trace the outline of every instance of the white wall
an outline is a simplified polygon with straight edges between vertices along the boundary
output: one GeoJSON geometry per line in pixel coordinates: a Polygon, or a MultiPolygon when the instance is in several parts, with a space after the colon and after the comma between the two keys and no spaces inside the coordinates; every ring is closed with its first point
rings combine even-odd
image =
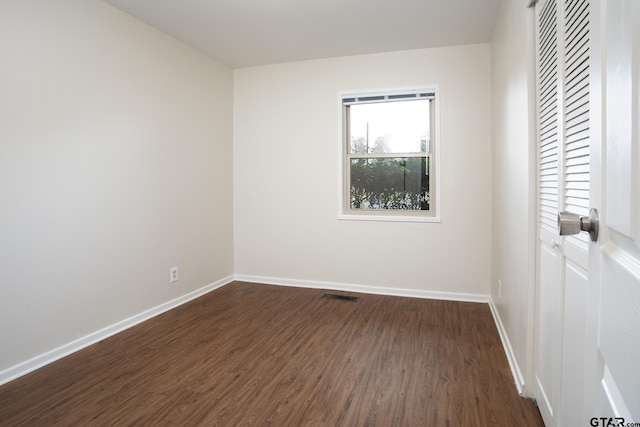
{"type": "Polygon", "coordinates": [[[491,295],[505,329],[517,363],[523,376],[526,369],[529,342],[528,338],[530,321],[529,294],[532,288],[531,265],[531,237],[532,223],[535,219],[535,203],[530,200],[533,182],[530,165],[531,159],[529,85],[528,67],[533,54],[530,47],[532,32],[529,19],[531,11],[527,9],[525,0],[505,0],[502,4],[494,31],[491,47],[493,126],[492,164],[493,168],[493,211],[491,295]],[[499,279],[502,283],[501,293],[498,286],[499,279]]]}
{"type": "Polygon", "coordinates": [[[234,179],[235,267],[239,275],[455,293],[488,294],[490,283],[491,221],[491,109],[489,44],[418,50],[290,63],[239,69],[234,72],[234,179]],[[441,223],[362,222],[338,220],[341,132],[339,91],[384,89],[439,84],[441,104],[441,223]]]}
{"type": "Polygon", "coordinates": [[[106,4],[96,0],[2,0],[0,10],[0,371],[133,315],[233,274],[232,197],[232,71],[106,4]],[[181,277],[177,285],[168,285],[170,266],[180,266],[181,277]]]}

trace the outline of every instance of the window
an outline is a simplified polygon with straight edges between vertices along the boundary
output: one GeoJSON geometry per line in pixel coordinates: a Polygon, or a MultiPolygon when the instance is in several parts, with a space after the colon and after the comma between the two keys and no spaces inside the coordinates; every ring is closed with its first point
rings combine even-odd
{"type": "Polygon", "coordinates": [[[435,165],[435,89],[426,90],[350,96],[342,96],[343,120],[343,209],[344,217],[356,216],[360,219],[389,219],[434,218],[436,210],[435,165]]]}

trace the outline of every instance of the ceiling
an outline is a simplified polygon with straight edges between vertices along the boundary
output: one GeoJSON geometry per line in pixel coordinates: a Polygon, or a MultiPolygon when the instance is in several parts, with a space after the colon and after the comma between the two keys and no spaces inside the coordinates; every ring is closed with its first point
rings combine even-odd
{"type": "Polygon", "coordinates": [[[303,60],[411,49],[482,43],[489,42],[501,0],[103,0],[216,59],[234,68],[303,60]]]}

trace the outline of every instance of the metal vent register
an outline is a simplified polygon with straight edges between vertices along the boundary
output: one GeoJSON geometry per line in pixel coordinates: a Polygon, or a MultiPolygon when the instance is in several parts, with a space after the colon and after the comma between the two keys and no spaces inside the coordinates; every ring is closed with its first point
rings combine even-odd
{"type": "Polygon", "coordinates": [[[325,294],[322,294],[321,298],[328,299],[332,299],[348,301],[356,302],[360,299],[358,298],[360,297],[343,295],[333,294],[323,293],[325,294]]]}

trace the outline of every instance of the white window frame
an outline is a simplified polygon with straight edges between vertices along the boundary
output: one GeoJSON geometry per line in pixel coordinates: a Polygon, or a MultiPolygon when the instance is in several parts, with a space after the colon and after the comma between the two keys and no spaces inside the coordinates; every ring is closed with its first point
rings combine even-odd
{"type": "MultiPolygon", "coordinates": [[[[440,183],[440,99],[439,88],[436,84],[423,87],[415,88],[402,88],[379,90],[347,91],[339,93],[339,120],[340,124],[339,149],[339,163],[340,177],[339,181],[338,220],[371,221],[412,222],[424,222],[441,223],[440,183]],[[429,211],[377,210],[359,210],[350,208],[350,192],[347,186],[349,185],[350,161],[347,127],[346,110],[342,100],[349,98],[362,98],[410,94],[431,93],[433,97],[430,112],[430,119],[431,139],[427,155],[430,159],[430,207],[429,211]]],[[[403,154],[393,154],[384,157],[408,157],[403,154]]]]}

